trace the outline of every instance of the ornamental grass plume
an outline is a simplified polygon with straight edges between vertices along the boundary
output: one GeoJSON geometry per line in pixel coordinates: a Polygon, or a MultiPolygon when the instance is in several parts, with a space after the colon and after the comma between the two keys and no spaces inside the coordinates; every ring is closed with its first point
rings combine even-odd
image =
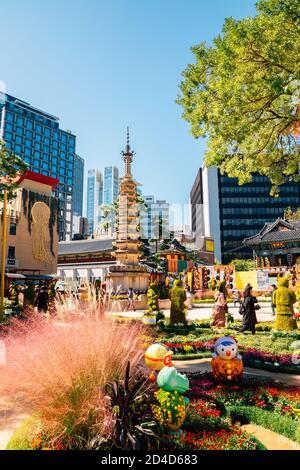
{"type": "Polygon", "coordinates": [[[139,340],[141,327],[137,325],[123,325],[106,318],[86,316],[76,316],[69,322],[51,321],[36,315],[25,321],[16,321],[6,337],[7,357],[6,364],[0,366],[0,393],[8,393],[11,397],[21,392],[26,400],[30,402],[33,412],[39,416],[43,433],[49,435],[49,443],[57,441],[69,448],[86,448],[88,442],[95,436],[105,436],[109,434],[111,423],[111,413],[104,392],[105,385],[112,380],[122,379],[128,360],[133,371],[142,356],[139,340]]]}

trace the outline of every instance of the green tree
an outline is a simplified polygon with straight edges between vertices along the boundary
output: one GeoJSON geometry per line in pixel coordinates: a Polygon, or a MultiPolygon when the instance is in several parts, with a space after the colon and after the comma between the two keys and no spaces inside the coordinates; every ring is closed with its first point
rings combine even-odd
{"type": "Polygon", "coordinates": [[[8,195],[8,200],[11,200],[14,196],[14,191],[18,185],[16,181],[17,177],[25,174],[26,170],[28,169],[26,163],[18,156],[14,154],[11,150],[6,147],[4,142],[0,139],[0,200],[4,199],[3,198],[3,191],[7,189],[8,195]]]}
{"type": "Polygon", "coordinates": [[[222,172],[238,179],[240,184],[251,182],[254,171],[269,177],[273,185],[272,190],[273,195],[278,193],[279,186],[289,179],[299,180],[300,151],[296,140],[300,127],[300,0],[259,0],[256,5],[258,13],[254,18],[250,17],[242,20],[226,19],[222,34],[216,37],[212,47],[202,43],[192,48],[196,61],[185,69],[181,86],[181,93],[177,101],[183,108],[183,118],[191,124],[191,130],[194,137],[207,137],[206,166],[217,165],[222,172]]]}
{"type": "Polygon", "coordinates": [[[254,263],[252,259],[233,259],[229,264],[235,267],[236,271],[248,271],[254,268],[254,263]]]}
{"type": "Polygon", "coordinates": [[[284,215],[284,219],[287,220],[295,221],[296,220],[300,220],[300,208],[298,208],[294,213],[291,208],[292,207],[289,207],[285,210],[284,215]]]}

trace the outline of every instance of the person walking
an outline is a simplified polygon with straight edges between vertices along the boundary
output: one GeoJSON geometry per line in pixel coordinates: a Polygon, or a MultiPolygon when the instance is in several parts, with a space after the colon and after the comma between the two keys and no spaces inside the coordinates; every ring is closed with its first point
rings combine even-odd
{"type": "Polygon", "coordinates": [[[193,307],[193,302],[194,298],[190,288],[190,286],[185,286],[186,296],[187,299],[186,302],[188,308],[190,311],[193,307]]]}
{"type": "Polygon", "coordinates": [[[221,328],[225,327],[226,319],[226,312],[228,311],[227,300],[227,296],[226,281],[221,281],[217,291],[214,295],[215,303],[212,310],[212,316],[211,327],[219,327],[221,328]]]}
{"type": "Polygon", "coordinates": [[[276,314],[276,299],[275,301],[277,287],[274,283],[271,287],[272,287],[271,296],[271,302],[272,316],[275,316],[276,314]]]}
{"type": "Polygon", "coordinates": [[[37,307],[39,313],[47,313],[48,309],[48,304],[49,298],[47,288],[44,286],[42,286],[38,294],[35,302],[35,306],[37,307]]]}
{"type": "Polygon", "coordinates": [[[253,294],[253,288],[249,283],[245,288],[243,296],[243,300],[240,308],[240,312],[243,316],[243,320],[242,327],[237,331],[242,332],[247,330],[252,332],[253,336],[255,333],[255,326],[257,323],[256,310],[261,309],[256,298],[253,294]]]}
{"type": "Polygon", "coordinates": [[[132,288],[129,288],[128,295],[128,310],[132,310],[135,311],[135,296],[134,292],[132,288]]]}

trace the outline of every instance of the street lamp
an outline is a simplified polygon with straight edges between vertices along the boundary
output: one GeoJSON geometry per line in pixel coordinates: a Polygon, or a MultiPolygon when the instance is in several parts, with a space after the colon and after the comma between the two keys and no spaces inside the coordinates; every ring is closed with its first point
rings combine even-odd
{"type": "Polygon", "coordinates": [[[7,195],[7,191],[5,188],[3,195],[3,204],[2,221],[3,219],[2,226],[2,240],[1,263],[1,273],[0,296],[0,320],[1,322],[4,318],[4,298],[5,278],[5,271],[6,249],[7,227],[7,219],[6,215],[7,211],[7,202],[8,198],[7,195]]]}

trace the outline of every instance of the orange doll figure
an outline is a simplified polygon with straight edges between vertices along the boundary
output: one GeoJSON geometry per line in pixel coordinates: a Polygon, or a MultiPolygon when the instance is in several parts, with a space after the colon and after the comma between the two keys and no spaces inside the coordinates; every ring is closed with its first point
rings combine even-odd
{"type": "Polygon", "coordinates": [[[158,343],[154,343],[148,347],[145,353],[145,363],[147,367],[153,371],[148,378],[152,381],[156,381],[156,376],[154,371],[159,371],[167,366],[172,367],[172,356],[173,352],[169,350],[162,344],[158,343]]]}
{"type": "Polygon", "coordinates": [[[243,364],[241,355],[238,354],[238,346],[236,342],[233,338],[229,337],[218,338],[215,345],[213,357],[211,363],[212,369],[212,373],[215,378],[221,381],[233,381],[238,379],[242,376],[243,372],[243,364]]]}

